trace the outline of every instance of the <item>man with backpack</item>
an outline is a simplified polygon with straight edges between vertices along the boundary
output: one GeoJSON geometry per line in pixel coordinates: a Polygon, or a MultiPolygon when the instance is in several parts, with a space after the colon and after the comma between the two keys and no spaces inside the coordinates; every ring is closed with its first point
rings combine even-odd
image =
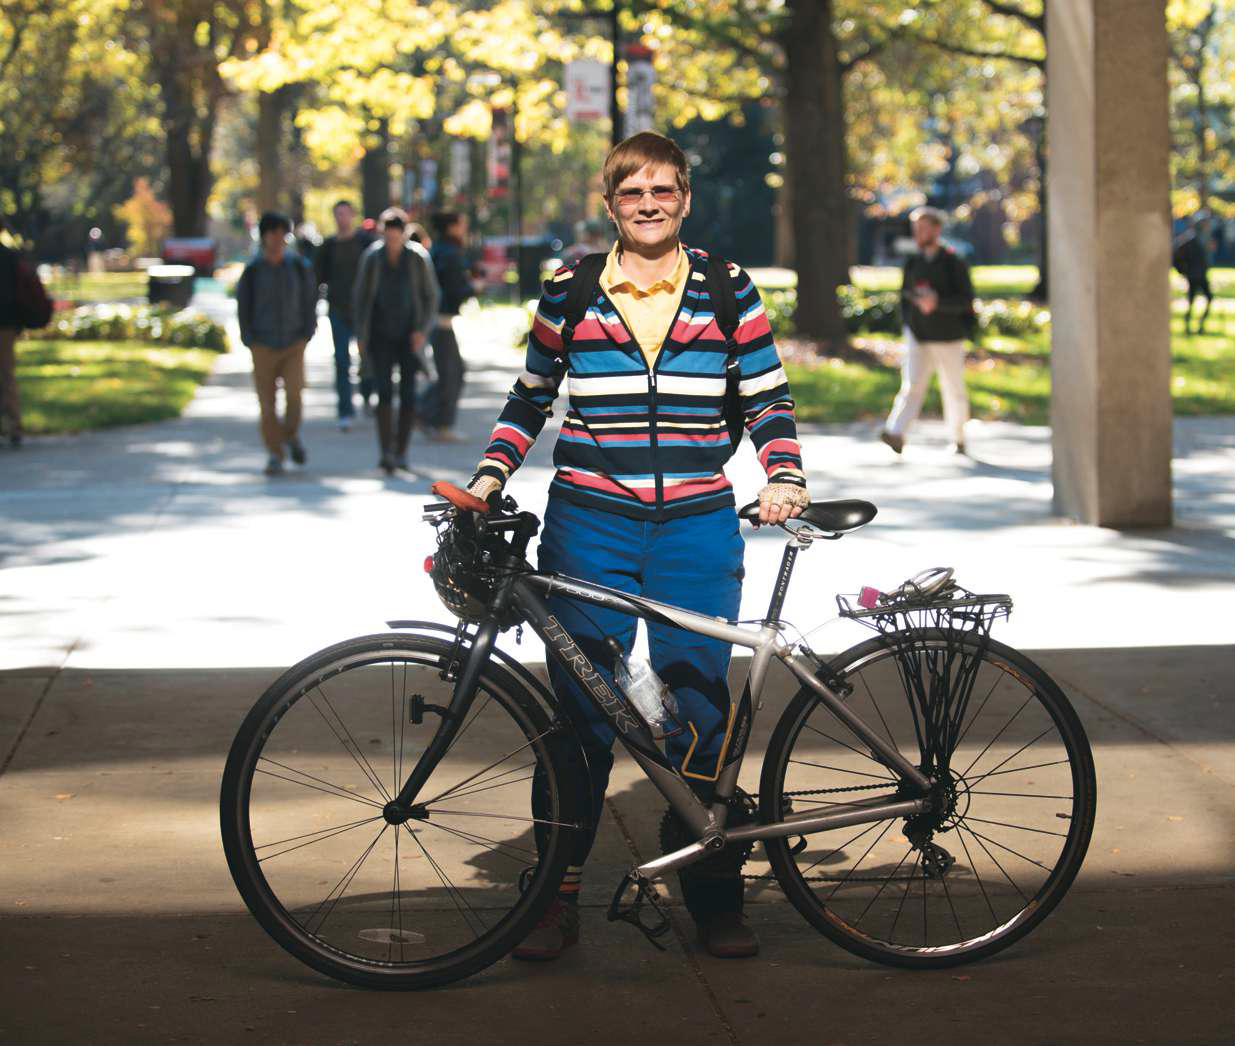
{"type": "Polygon", "coordinates": [[[276,476],[284,472],[284,453],[288,453],[295,464],[304,465],[308,455],[299,437],[302,409],[305,349],[316,328],[317,290],[309,264],[286,248],[291,225],[289,217],[270,211],[261,216],[259,227],[261,252],[245,267],[236,288],[237,312],[241,340],[252,352],[255,384],[259,402],[261,434],[268,453],[265,475],[276,476]],[[276,407],[277,386],[283,384],[286,413],[280,418],[276,407]]]}
{"type": "MultiPolygon", "coordinates": [[[[469,488],[478,498],[491,498],[521,464],[547,419],[563,379],[569,378],[569,402],[554,456],[556,466],[540,542],[539,567],[729,619],[739,614],[744,548],[732,488],[723,471],[735,445],[723,414],[729,386],[769,481],[759,493],[761,521],[775,524],[798,514],[808,502],[789,388],[757,290],[745,271],[681,244],[679,230],[692,205],[687,162],[679,146],[661,135],[644,131],[613,147],[603,167],[606,209],[620,237],[609,253],[589,255],[547,280],[529,336],[526,369],[514,386],[469,488]]],[[[730,741],[729,644],[648,622],[652,668],[675,694],[686,729],[667,740],[667,751],[705,801],[711,798],[730,741]]],[[[613,733],[560,668],[552,664],[550,681],[580,727],[590,776],[591,832],[581,832],[558,898],[514,955],[526,959],[553,959],[579,939],[578,890],[612,766],[613,733]]],[[[740,865],[703,862],[680,873],[683,896],[707,951],[719,957],[751,956],[759,941],[743,920],[740,865]]],[[[629,654],[636,629],[632,617],[551,596],[550,609],[611,686],[616,659],[610,639],[629,654]]]]}
{"type": "MultiPolygon", "coordinates": [[[[23,440],[20,399],[16,376],[16,340],[23,329],[40,329],[50,322],[53,311],[52,305],[35,270],[23,260],[16,251],[0,243],[0,421],[11,449],[20,449],[23,440]]],[[[0,217],[0,233],[7,228],[0,217]]]]}
{"type": "Polygon", "coordinates": [[[906,435],[919,416],[933,372],[939,372],[944,418],[955,454],[966,454],[964,428],[969,416],[969,401],[964,379],[965,343],[974,327],[974,295],[968,265],[941,238],[944,225],[944,212],[925,206],[910,213],[913,235],[919,251],[908,258],[903,272],[902,301],[906,347],[901,386],[880,437],[897,455],[903,451],[906,435]]]}

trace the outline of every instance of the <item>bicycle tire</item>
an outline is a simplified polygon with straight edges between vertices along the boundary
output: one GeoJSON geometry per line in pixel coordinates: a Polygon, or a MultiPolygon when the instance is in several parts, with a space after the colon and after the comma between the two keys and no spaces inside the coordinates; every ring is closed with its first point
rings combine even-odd
{"type": "MultiPolygon", "coordinates": [[[[984,717],[992,695],[1022,687],[1029,697],[951,786],[957,802],[948,822],[918,846],[909,836],[923,837],[908,818],[839,830],[846,841],[802,867],[813,853],[789,839],[767,840],[766,849],[773,872],[789,900],[818,931],[851,953],[885,965],[923,969],[949,967],[986,958],[1022,939],[1046,918],[1067,892],[1083,861],[1092,832],[1096,806],[1096,780],[1090,747],[1079,719],[1066,697],[1046,672],[1022,654],[992,639],[980,648],[974,635],[920,629],[915,637],[933,650],[958,641],[979,657],[977,674],[988,668],[995,677],[985,702],[966,711],[973,716],[961,738],[976,747],[982,737],[973,725],[984,717]],[[998,859],[1019,870],[1011,854],[1048,872],[1031,894],[1026,894],[998,859]],[[1035,716],[1059,760],[1046,759],[1050,750],[1031,739],[1019,752],[988,765],[1016,742],[1035,716]],[[990,896],[1006,885],[993,873],[984,885],[979,867],[997,866],[1021,899],[1010,898],[1011,914],[1000,915],[990,896]],[[991,925],[978,934],[965,930],[956,905],[962,902],[969,925],[972,913],[989,909],[991,925]],[[1023,837],[1059,852],[1050,865],[1024,854],[1023,837]],[[939,911],[947,936],[951,936],[947,907],[955,923],[957,940],[932,942],[931,931],[945,935],[927,916],[939,911]],[[1028,809],[1028,813],[995,818],[970,816],[977,801],[987,810],[1028,809]],[[1031,792],[999,791],[1017,785],[1002,783],[1015,772],[1033,785],[1031,792]],[[928,848],[942,839],[956,851],[951,864],[928,848]],[[851,861],[847,848],[857,841],[854,851],[868,847],[844,875],[833,865],[851,861]],[[1002,738],[1025,709],[1032,706],[1031,717],[1017,725],[1018,738],[1002,738]],[[919,886],[921,891],[922,940],[916,944],[916,910],[919,886]],[[913,894],[913,909],[898,937],[898,924],[913,894]],[[860,927],[865,918],[880,919],[881,930],[860,927]],[[885,841],[890,827],[900,824],[903,834],[885,841]],[[1067,833],[1054,831],[1058,818],[1067,818],[1067,833]],[[1032,824],[1012,823],[1012,816],[1033,818],[1032,824]],[[1000,780],[980,789],[973,786],[995,776],[1000,780]],[[895,854],[905,844],[909,848],[894,867],[895,854]],[[870,873],[857,874],[868,858],[870,873]],[[917,851],[911,867],[906,864],[909,854],[917,851]],[[1061,794],[1047,794],[1053,784],[1061,794]],[[822,865],[819,875],[806,874],[822,865]]],[[[822,708],[814,691],[803,687],[787,706],[770,739],[761,779],[761,820],[774,823],[803,801],[792,786],[810,772],[831,788],[844,791],[897,793],[895,775],[870,749],[807,724],[815,710],[822,708]],[[796,747],[805,756],[811,743],[828,755],[819,761],[792,758],[796,747]],[[793,771],[795,780],[786,782],[794,762],[824,770],[793,771]],[[802,740],[809,729],[823,738],[802,740]]],[[[831,670],[855,687],[846,702],[860,714],[867,697],[878,713],[869,724],[893,737],[918,716],[897,712],[890,702],[877,699],[870,680],[888,699],[896,695],[895,648],[908,631],[866,641],[833,658],[831,670]]],[[[900,743],[897,748],[916,764],[920,752],[900,743]]],[[[834,832],[808,836],[830,847],[834,832]]],[[[840,732],[840,722],[824,710],[829,729],[840,732]]],[[[899,700],[909,704],[901,676],[899,700]]],[[[999,724],[992,710],[990,728],[999,724]]]]}
{"type": "MultiPolygon", "coordinates": [[[[455,741],[467,749],[450,767],[490,745],[527,739],[524,749],[542,778],[549,812],[544,819],[529,815],[518,778],[499,761],[491,774],[445,790],[455,808],[488,802],[499,814],[470,810],[438,811],[430,799],[426,818],[393,827],[382,816],[381,803],[410,772],[411,758],[402,764],[416,715],[429,724],[448,701],[453,686],[439,678],[435,685],[444,698],[436,707],[426,700],[430,674],[439,674],[461,655],[449,641],[426,636],[379,634],[343,641],[302,660],[272,684],[249,712],[230,749],[220,788],[220,822],[225,853],[235,884],[254,918],[281,947],[312,968],[336,979],[368,988],[402,990],[433,987],[468,977],[506,955],[533,927],[557,891],[568,860],[586,789],[575,738],[512,674],[492,662],[483,669],[469,719],[455,741]],[[272,843],[254,840],[255,821],[266,831],[267,810],[321,820],[323,808],[350,800],[370,803],[368,828],[381,830],[352,871],[333,854],[369,837],[363,822],[337,830],[321,828],[272,843]],[[375,721],[369,693],[390,664],[391,709],[380,712],[391,732],[390,767],[378,761],[377,738],[367,738],[374,751],[355,755],[342,734],[358,749],[369,731],[353,731],[348,727],[375,721]],[[338,883],[321,902],[330,906],[314,933],[317,912],[306,919],[293,902],[322,864],[352,872],[333,902],[338,883]],[[376,874],[369,859],[390,828],[394,836],[380,849],[393,851],[389,920],[368,893],[346,896],[362,873],[368,883],[376,874]],[[490,866],[481,857],[459,862],[476,882],[451,881],[441,853],[459,850],[488,834],[490,866]],[[365,783],[344,785],[342,769],[318,769],[318,757],[344,767],[348,762],[332,750],[328,731],[313,737],[305,724],[317,724],[302,699],[311,694],[309,704],[333,730],[337,745],[351,758],[353,779],[365,783]],[[439,881],[413,896],[424,904],[405,914],[414,892],[403,888],[403,875],[415,871],[431,882],[430,867],[439,881]],[[499,838],[527,820],[538,837],[536,851],[499,838]],[[456,914],[473,937],[454,948],[449,941],[467,934],[446,925],[456,914]],[[300,863],[314,862],[308,871],[285,859],[273,875],[269,861],[295,852],[300,863]],[[459,814],[490,818],[483,829],[459,826],[459,814]],[[336,913],[346,928],[326,940],[323,930],[336,913]],[[428,955],[427,941],[441,936],[443,953],[428,955]],[[525,863],[518,876],[494,856],[525,863]],[[285,745],[299,756],[295,766],[280,758],[285,745]],[[490,709],[498,709],[465,739],[471,725],[490,709]],[[413,668],[418,693],[408,693],[408,665],[413,668]],[[356,930],[352,924],[365,918],[382,926],[356,930]],[[486,920],[491,904],[510,908],[486,920]],[[269,747],[281,731],[288,737],[276,749],[269,747]],[[254,778],[261,778],[259,798],[254,799],[254,778]]],[[[446,767],[456,749],[452,746],[433,773],[446,767]]]]}

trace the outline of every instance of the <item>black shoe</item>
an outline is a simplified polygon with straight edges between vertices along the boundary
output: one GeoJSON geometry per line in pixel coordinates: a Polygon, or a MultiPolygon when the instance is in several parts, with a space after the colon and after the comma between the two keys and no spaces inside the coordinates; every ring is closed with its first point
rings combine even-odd
{"type": "Polygon", "coordinates": [[[290,458],[297,465],[304,465],[307,460],[307,453],[302,443],[298,439],[289,441],[288,447],[290,458]]]}
{"type": "Polygon", "coordinates": [[[537,925],[513,951],[513,956],[518,959],[533,961],[549,961],[557,959],[565,949],[576,945],[579,939],[580,923],[579,911],[576,905],[555,897],[537,925]]]}
{"type": "Polygon", "coordinates": [[[902,453],[904,445],[904,440],[902,436],[883,430],[880,435],[881,441],[891,448],[898,455],[902,453]]]}

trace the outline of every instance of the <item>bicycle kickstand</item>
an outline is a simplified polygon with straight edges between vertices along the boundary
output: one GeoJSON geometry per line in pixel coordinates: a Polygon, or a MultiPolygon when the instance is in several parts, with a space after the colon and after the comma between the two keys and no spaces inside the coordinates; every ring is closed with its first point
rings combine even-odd
{"type": "Polygon", "coordinates": [[[639,929],[653,946],[662,951],[667,951],[667,946],[658,940],[671,930],[670,920],[662,908],[659,896],[652,882],[632,870],[624,876],[618,886],[608,911],[608,921],[625,921],[639,929]],[[645,924],[641,914],[645,901],[656,915],[654,921],[645,924]],[[633,899],[623,904],[625,895],[633,887],[635,891],[633,899]]]}

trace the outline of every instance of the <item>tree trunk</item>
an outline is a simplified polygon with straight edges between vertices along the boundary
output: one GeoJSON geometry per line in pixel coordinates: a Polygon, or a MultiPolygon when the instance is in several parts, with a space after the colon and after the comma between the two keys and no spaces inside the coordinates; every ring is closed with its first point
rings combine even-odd
{"type": "Polygon", "coordinates": [[[788,192],[793,221],[794,260],[798,277],[796,323],[799,335],[820,342],[823,353],[844,352],[849,341],[837,297],[837,288],[848,282],[851,232],[846,180],[845,125],[842,89],[843,74],[832,24],[833,0],[790,0],[791,15],[784,40],[786,63],[785,113],[788,192]]]}
{"type": "Polygon", "coordinates": [[[165,103],[166,153],[168,168],[168,195],[173,217],[172,226],[174,235],[180,237],[198,237],[207,235],[207,204],[213,185],[213,176],[210,165],[210,152],[213,136],[215,103],[211,101],[208,113],[201,117],[193,113],[173,75],[160,83],[165,103]]]}
{"type": "Polygon", "coordinates": [[[282,152],[285,103],[285,89],[281,88],[271,92],[259,92],[257,99],[258,108],[256,128],[256,154],[258,165],[257,207],[260,212],[280,210],[283,200],[283,175],[282,152]]]}
{"type": "Polygon", "coordinates": [[[390,178],[389,133],[387,120],[381,119],[379,128],[371,136],[361,163],[363,212],[366,218],[375,218],[390,204],[390,178]]]}

